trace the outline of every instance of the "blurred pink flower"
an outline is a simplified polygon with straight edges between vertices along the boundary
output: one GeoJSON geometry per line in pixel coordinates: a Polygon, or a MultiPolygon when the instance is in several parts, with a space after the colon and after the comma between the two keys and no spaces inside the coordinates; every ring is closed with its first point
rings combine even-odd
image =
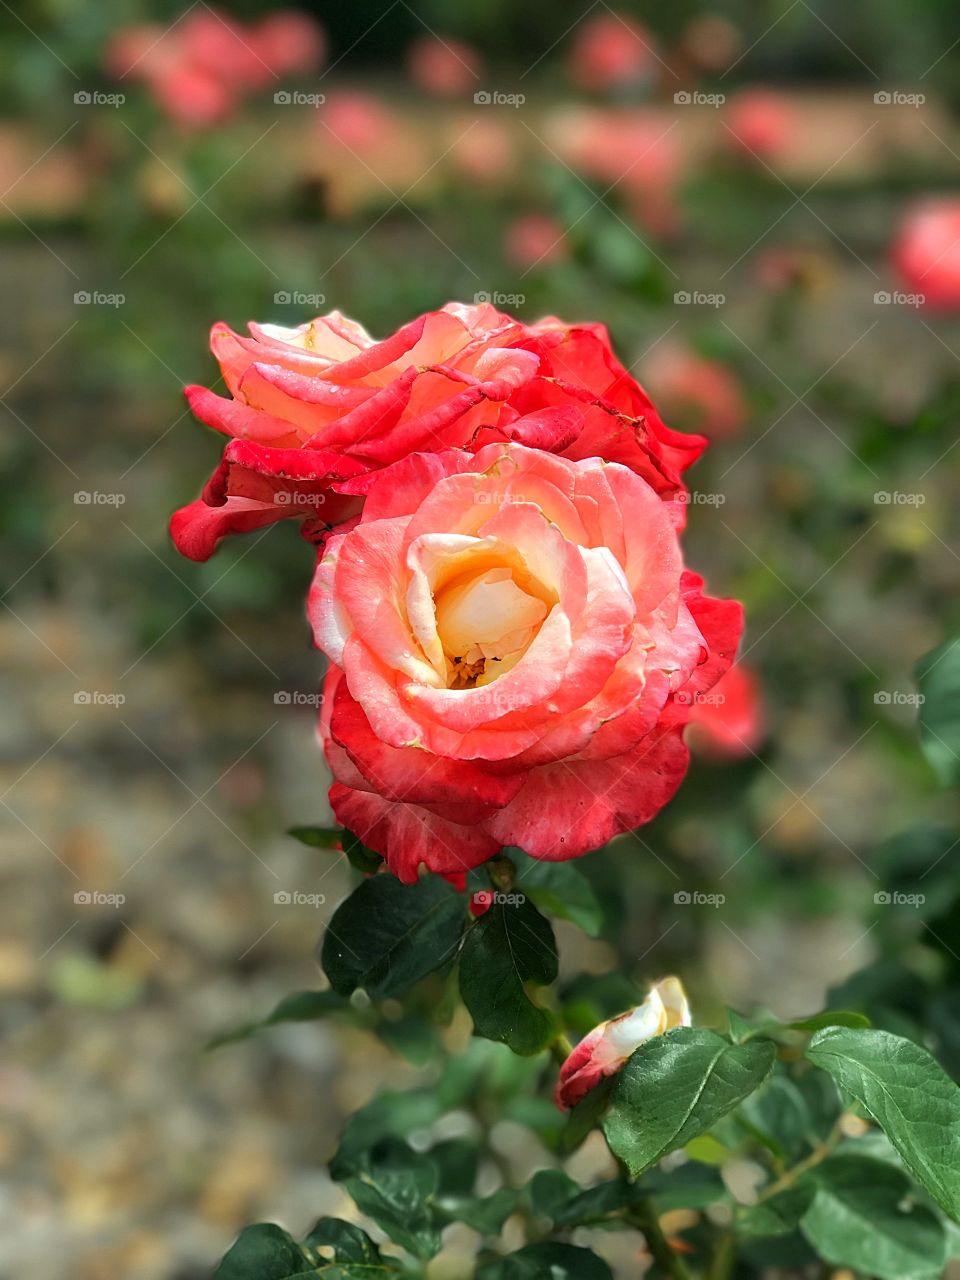
{"type": "Polygon", "coordinates": [[[507,228],[504,244],[505,255],[513,265],[526,270],[539,266],[543,267],[564,259],[569,252],[565,230],[556,220],[544,214],[533,213],[517,219],[507,228]]]}
{"type": "Polygon", "coordinates": [[[570,60],[571,77],[578,86],[590,92],[599,92],[626,88],[652,77],[656,70],[655,40],[646,29],[625,15],[610,11],[584,21],[578,28],[574,38],[570,60]]]}
{"type": "Polygon", "coordinates": [[[783,96],[774,90],[756,88],[742,91],[731,100],[727,108],[726,123],[733,137],[727,136],[730,144],[764,161],[775,161],[781,158],[796,136],[797,122],[793,109],[783,96]]]}
{"type": "Polygon", "coordinates": [[[911,292],[922,295],[926,306],[942,309],[960,308],[960,197],[929,198],[913,206],[908,212],[896,236],[892,250],[893,263],[905,287],[911,292]]]}
{"type": "Polygon", "coordinates": [[[650,353],[644,363],[645,376],[659,404],[667,416],[712,438],[723,438],[736,434],[742,427],[748,415],[748,409],[740,382],[732,371],[719,361],[700,356],[687,348],[662,344],[650,353]]]}
{"type": "Polygon", "coordinates": [[[407,65],[410,76],[416,86],[425,92],[439,97],[453,97],[472,92],[479,86],[481,60],[476,50],[464,42],[449,37],[425,36],[413,42],[408,50],[407,65]]]}
{"type": "Polygon", "coordinates": [[[452,167],[471,180],[481,183],[495,182],[504,179],[513,169],[516,157],[516,151],[511,133],[497,120],[486,116],[467,125],[461,120],[455,122],[456,135],[447,152],[452,167]]]}
{"type": "Polygon", "coordinates": [[[672,122],[665,116],[646,109],[638,110],[589,109],[558,113],[551,123],[552,145],[573,169],[585,176],[600,181],[613,195],[613,187],[626,200],[640,223],[656,234],[669,234],[677,228],[681,216],[675,193],[684,165],[684,156],[672,122]]]}
{"type": "Polygon", "coordinates": [[[709,756],[738,757],[754,753],[764,741],[765,733],[762,697],[759,683],[752,669],[735,662],[711,690],[694,698],[691,709],[688,739],[693,750],[709,756]]]}
{"type": "Polygon", "coordinates": [[[326,56],[326,38],[324,30],[317,21],[305,14],[294,10],[281,10],[266,17],[254,28],[252,43],[263,62],[276,74],[305,75],[319,68],[326,56]]]}
{"type": "Polygon", "coordinates": [[[276,83],[280,73],[305,73],[319,65],[323,52],[323,31],[309,16],[285,10],[266,18],[257,28],[246,27],[214,9],[204,6],[190,10],[172,26],[136,25],[117,32],[104,50],[104,66],[117,79],[128,77],[148,84],[159,107],[173,122],[192,127],[202,127],[225,119],[247,93],[261,91],[276,83]]]}

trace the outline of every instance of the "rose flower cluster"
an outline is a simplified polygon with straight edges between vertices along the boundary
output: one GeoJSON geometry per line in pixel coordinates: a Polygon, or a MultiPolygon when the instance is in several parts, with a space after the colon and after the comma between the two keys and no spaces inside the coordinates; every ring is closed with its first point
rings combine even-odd
{"type": "Polygon", "coordinates": [[[192,386],[186,391],[195,415],[229,439],[201,499],[176,512],[170,529],[181,552],[205,560],[224,536],[296,517],[318,553],[307,609],[317,644],[329,659],[319,733],[334,781],[329,795],[334,814],[405,881],[414,882],[422,866],[462,884],[466,871],[511,845],[548,861],[576,857],[650,820],[675,793],[688,764],[683,732],[703,694],[730,668],[743,625],[739,603],[704,596],[702,579],[684,567],[680,542],[687,497],[681,474],[703,449],[704,439],[667,429],[641,387],[617,359],[601,325],[568,325],[551,318],[528,326],[486,305],[450,305],[412,321],[380,343],[336,312],[294,329],[251,324],[249,338],[216,325],[211,340],[229,396],[192,386]]]}

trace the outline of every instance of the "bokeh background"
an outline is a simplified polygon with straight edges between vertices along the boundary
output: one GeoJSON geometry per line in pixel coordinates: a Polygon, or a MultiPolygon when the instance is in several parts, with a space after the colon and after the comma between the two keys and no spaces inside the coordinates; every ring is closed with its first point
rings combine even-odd
{"type": "MultiPolygon", "coordinates": [[[[297,845],[284,828],[329,817],[312,722],[320,669],[301,612],[313,554],[290,521],[224,547],[204,566],[177,559],[165,531],[170,510],[195,497],[218,456],[219,441],[184,410],[183,383],[219,384],[206,343],[212,321],[298,323],[337,307],[379,335],[452,298],[609,325],[619,352],[675,425],[703,430],[714,442],[692,476],[688,561],[748,607],[743,718],[725,743],[702,730],[688,784],[656,824],[583,863],[600,891],[615,879],[628,889],[616,947],[562,930],[565,971],[682,972],[704,1018],[730,1004],[798,1015],[820,1007],[825,990],[876,957],[896,968],[929,926],[883,904],[882,846],[906,824],[951,816],[916,743],[913,663],[958,625],[959,206],[960,25],[950,0],[592,3],[414,0],[211,7],[146,0],[0,0],[0,200],[3,595],[2,848],[4,1059],[0,1069],[0,1275],[6,1280],[193,1280],[206,1274],[244,1222],[271,1217],[296,1230],[345,1203],[323,1169],[342,1118],[384,1084],[419,1079],[418,1070],[364,1034],[318,1024],[278,1027],[258,1039],[204,1053],[210,1035],[263,1014],[287,991],[319,985],[312,948],[350,880],[337,855],[297,845]],[[322,906],[275,901],[275,894],[323,894],[322,906]]],[[[933,842],[925,871],[956,880],[950,847],[933,842]]]]}

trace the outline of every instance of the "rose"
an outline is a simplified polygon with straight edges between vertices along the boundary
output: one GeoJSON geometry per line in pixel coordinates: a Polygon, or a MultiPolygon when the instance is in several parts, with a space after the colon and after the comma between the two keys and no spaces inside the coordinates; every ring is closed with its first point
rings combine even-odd
{"type": "Polygon", "coordinates": [[[918,203],[910,209],[896,237],[892,252],[893,264],[905,286],[920,302],[932,308],[947,310],[960,308],[960,200],[953,198],[930,199],[918,203]]]}
{"type": "Polygon", "coordinates": [[[695,753],[713,757],[735,758],[755,753],[763,743],[765,735],[763,704],[759,683],[753,671],[740,663],[735,663],[709,693],[692,701],[690,742],[695,753]]]}
{"type": "Polygon", "coordinates": [[[668,977],[655,984],[643,1002],[632,1010],[599,1024],[576,1047],[561,1066],[555,1093],[556,1104],[562,1110],[568,1110],[576,1104],[603,1079],[619,1071],[635,1050],[652,1038],[676,1027],[691,1025],[691,1016],[683,986],[677,977],[668,977]]]}
{"type": "Polygon", "coordinates": [[[743,622],[738,603],[704,598],[701,579],[684,571],[675,519],[683,503],[663,500],[649,483],[626,467],[592,458],[577,462],[514,444],[493,444],[473,455],[463,450],[411,456],[367,481],[364,511],[353,527],[328,539],[307,604],[317,642],[334,665],[328,674],[320,732],[335,781],[329,797],[337,819],[379,853],[403,881],[414,882],[421,864],[454,880],[506,846],[516,845],[538,859],[574,858],[651,819],[676,791],[689,760],[681,735],[696,694],[714,684],[732,660],[743,622]]]}
{"type": "Polygon", "coordinates": [[[231,438],[202,498],[176,513],[170,527],[179,550],[192,559],[207,559],[225,534],[255,529],[287,516],[308,517],[304,533],[311,538],[358,510],[358,503],[338,493],[347,481],[358,494],[357,478],[401,459],[411,452],[456,447],[476,450],[493,441],[517,440],[576,460],[597,455],[629,467],[668,497],[682,489],[681,471],[701,453],[704,440],[665,428],[646,394],[615,357],[603,325],[568,326],[551,318],[528,327],[488,305],[450,305],[417,318],[380,343],[336,311],[296,328],[250,325],[251,337],[242,337],[221,324],[212,329],[211,344],[232,399],[194,385],[186,389],[191,408],[200,420],[231,438]],[[302,492],[324,503],[291,500],[291,494],[302,492]]]}

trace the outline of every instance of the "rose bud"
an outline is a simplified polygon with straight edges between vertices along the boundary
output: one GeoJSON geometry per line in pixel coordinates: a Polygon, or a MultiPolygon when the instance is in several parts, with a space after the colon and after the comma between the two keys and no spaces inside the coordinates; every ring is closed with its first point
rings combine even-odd
{"type": "Polygon", "coordinates": [[[561,1066],[555,1093],[556,1104],[562,1110],[569,1110],[605,1078],[619,1071],[636,1049],[654,1037],[677,1027],[691,1025],[690,1011],[682,984],[677,977],[668,977],[654,984],[645,1000],[637,1007],[600,1024],[581,1041],[561,1066]]]}

